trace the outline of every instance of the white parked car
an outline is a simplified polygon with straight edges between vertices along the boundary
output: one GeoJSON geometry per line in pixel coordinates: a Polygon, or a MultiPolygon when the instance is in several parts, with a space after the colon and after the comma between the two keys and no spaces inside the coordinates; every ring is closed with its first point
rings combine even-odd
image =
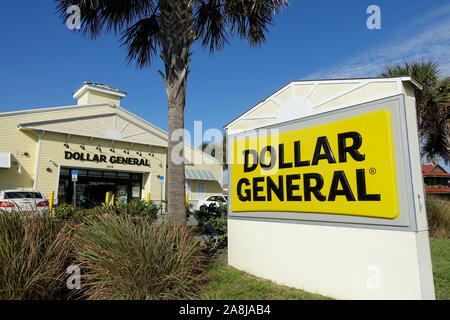
{"type": "Polygon", "coordinates": [[[31,191],[9,190],[0,190],[0,212],[3,211],[9,212],[14,211],[30,213],[49,214],[49,201],[39,192],[31,191]]]}
{"type": "Polygon", "coordinates": [[[218,204],[227,204],[227,196],[219,195],[212,195],[214,196],[210,196],[205,199],[201,200],[198,201],[196,208],[198,210],[203,206],[209,207],[208,206],[213,203],[218,204]]]}

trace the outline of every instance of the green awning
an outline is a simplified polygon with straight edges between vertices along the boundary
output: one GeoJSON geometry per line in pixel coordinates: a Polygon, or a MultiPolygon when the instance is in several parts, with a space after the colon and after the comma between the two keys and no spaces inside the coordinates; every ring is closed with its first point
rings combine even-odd
{"type": "Polygon", "coordinates": [[[185,169],[185,177],[187,180],[191,180],[210,181],[217,181],[217,179],[213,173],[211,171],[207,170],[199,170],[189,169],[185,169]]]}

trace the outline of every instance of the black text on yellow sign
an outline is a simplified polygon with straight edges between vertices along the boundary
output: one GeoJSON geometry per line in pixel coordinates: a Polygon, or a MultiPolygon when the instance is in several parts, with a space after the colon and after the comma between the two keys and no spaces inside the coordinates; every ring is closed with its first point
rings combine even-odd
{"type": "Polygon", "coordinates": [[[231,156],[232,163],[231,178],[231,204],[233,212],[300,212],[338,214],[393,219],[399,217],[399,212],[394,147],[390,113],[387,109],[313,127],[254,138],[233,141],[231,156]]]}

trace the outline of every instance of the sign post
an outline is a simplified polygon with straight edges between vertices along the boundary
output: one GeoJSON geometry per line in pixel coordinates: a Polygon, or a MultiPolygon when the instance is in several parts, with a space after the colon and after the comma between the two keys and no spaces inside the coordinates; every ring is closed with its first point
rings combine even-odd
{"type": "Polygon", "coordinates": [[[73,187],[73,205],[76,206],[76,184],[78,177],[78,170],[72,170],[71,175],[72,175],[73,187]]]}
{"type": "Polygon", "coordinates": [[[159,177],[160,181],[161,197],[161,215],[163,212],[163,190],[164,180],[164,176],[160,175],[159,177]]]}

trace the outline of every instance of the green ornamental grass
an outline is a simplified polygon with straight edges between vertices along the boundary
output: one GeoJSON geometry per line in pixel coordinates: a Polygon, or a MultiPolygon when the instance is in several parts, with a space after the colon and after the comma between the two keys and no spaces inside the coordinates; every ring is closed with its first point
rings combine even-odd
{"type": "Polygon", "coordinates": [[[73,230],[68,223],[55,223],[50,218],[26,214],[22,212],[14,212],[8,213],[0,212],[0,299],[5,300],[56,299],[60,298],[64,289],[67,276],[66,269],[71,248],[71,235],[73,230]]]}
{"type": "Polygon", "coordinates": [[[158,226],[152,223],[152,219],[138,217],[110,215],[112,216],[97,216],[86,221],[79,227],[75,242],[74,264],[79,265],[82,273],[81,294],[82,299],[190,299],[196,297],[196,292],[204,277],[203,266],[203,256],[198,245],[186,227],[164,224],[158,226]]]}
{"type": "Polygon", "coordinates": [[[437,198],[433,197],[427,197],[426,202],[427,215],[428,219],[429,233],[431,237],[446,239],[450,238],[450,201],[443,201],[437,198]]]}

